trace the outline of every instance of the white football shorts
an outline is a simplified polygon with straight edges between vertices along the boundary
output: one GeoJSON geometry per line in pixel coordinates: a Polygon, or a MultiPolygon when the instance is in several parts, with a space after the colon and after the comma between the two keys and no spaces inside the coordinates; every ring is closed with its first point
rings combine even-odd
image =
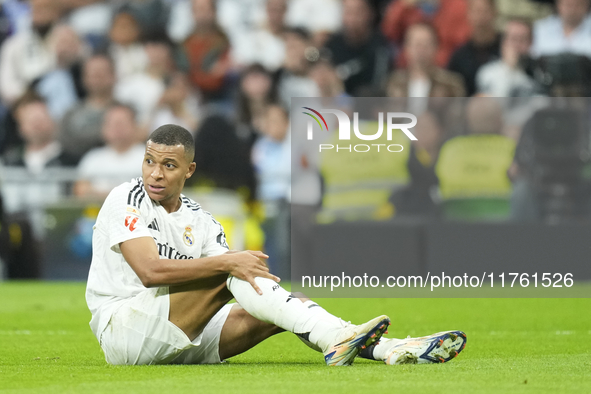
{"type": "Polygon", "coordinates": [[[167,287],[147,289],[139,294],[124,302],[113,314],[108,325],[101,335],[99,341],[107,362],[114,365],[176,364],[213,364],[221,362],[219,355],[219,343],[221,331],[233,304],[226,305],[212,318],[198,337],[191,341],[182,330],[168,320],[170,305],[167,287]]]}

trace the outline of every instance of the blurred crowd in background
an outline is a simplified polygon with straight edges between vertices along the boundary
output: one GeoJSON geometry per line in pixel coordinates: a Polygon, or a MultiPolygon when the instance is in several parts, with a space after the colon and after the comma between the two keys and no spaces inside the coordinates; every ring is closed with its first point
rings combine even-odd
{"type": "MultiPolygon", "coordinates": [[[[502,110],[521,100],[545,97],[587,97],[591,91],[591,0],[231,0],[1,0],[0,5],[0,180],[5,214],[20,224],[20,232],[0,228],[0,235],[15,244],[28,230],[32,238],[43,239],[47,220],[33,211],[72,198],[84,201],[101,201],[114,186],[140,175],[145,142],[153,130],[166,123],[180,124],[195,135],[197,172],[186,187],[234,190],[247,215],[244,246],[274,251],[281,267],[289,257],[289,209],[308,205],[314,213],[322,204],[322,195],[291,202],[290,107],[291,97],[319,97],[345,106],[353,97],[431,98],[454,97],[503,97],[508,99],[497,105],[467,104],[465,118],[475,133],[502,136],[504,180],[498,182],[507,194],[517,190],[516,217],[542,221],[547,213],[575,217],[585,212],[587,193],[581,174],[586,165],[568,162],[570,174],[577,170],[577,181],[544,182],[551,207],[535,202],[534,174],[520,184],[520,175],[533,174],[540,151],[529,149],[537,144],[556,148],[550,134],[560,133],[561,127],[549,127],[545,141],[524,131],[531,122],[524,118],[505,127],[494,120],[503,118],[502,110]]],[[[438,159],[454,147],[441,148],[460,133],[432,132],[425,126],[425,135],[411,148],[404,164],[410,175],[405,187],[393,190],[388,200],[394,207],[386,217],[407,213],[420,216],[441,215],[430,188],[439,184],[438,159]]],[[[582,115],[575,128],[587,129],[585,153],[588,149],[589,102],[574,103],[575,115],[562,112],[555,116],[570,122],[582,115]]],[[[446,113],[415,101],[414,111],[428,125],[444,124],[446,113]]],[[[562,150],[580,148],[579,136],[563,143],[562,150]]],[[[303,155],[297,162],[310,171],[310,164],[303,155]]],[[[550,106],[565,108],[573,109],[572,102],[550,106]]],[[[580,150],[570,155],[586,160],[580,150]]]]}

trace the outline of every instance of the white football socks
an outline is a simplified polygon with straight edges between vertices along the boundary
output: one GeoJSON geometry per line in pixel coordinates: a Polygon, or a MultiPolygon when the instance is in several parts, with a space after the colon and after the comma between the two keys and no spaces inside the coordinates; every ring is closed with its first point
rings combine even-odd
{"type": "MultiPolygon", "coordinates": [[[[321,307],[315,302],[311,300],[306,300],[303,304],[307,307],[310,312],[319,318],[328,321],[337,326],[345,327],[345,322],[341,319],[331,314],[321,307]]],[[[315,351],[322,352],[322,350],[316,345],[311,343],[304,337],[300,335],[299,337],[302,342],[315,351]]]]}
{"type": "Polygon", "coordinates": [[[259,277],[254,279],[263,293],[259,295],[249,283],[243,280],[230,276],[227,281],[228,288],[239,304],[252,316],[264,322],[273,324],[295,334],[304,335],[309,342],[317,346],[321,351],[326,352],[334,340],[336,332],[342,328],[341,320],[319,307],[309,308],[310,303],[304,303],[294,297],[273,280],[259,277]]]}

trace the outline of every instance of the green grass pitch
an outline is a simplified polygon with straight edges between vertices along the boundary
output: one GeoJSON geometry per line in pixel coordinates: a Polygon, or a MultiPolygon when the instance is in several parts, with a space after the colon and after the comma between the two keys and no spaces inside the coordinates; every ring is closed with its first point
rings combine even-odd
{"type": "Polygon", "coordinates": [[[362,322],[384,312],[392,318],[391,336],[421,335],[448,329],[462,329],[468,334],[467,346],[457,359],[445,364],[392,366],[360,359],[351,367],[326,367],[321,355],[312,351],[289,333],[277,335],[248,352],[220,365],[196,366],[108,366],[88,324],[90,317],[84,299],[84,283],[0,283],[0,393],[175,393],[344,393],[425,392],[478,393],[482,392],[517,393],[591,393],[591,299],[323,299],[319,302],[333,313],[353,322],[362,322]]]}

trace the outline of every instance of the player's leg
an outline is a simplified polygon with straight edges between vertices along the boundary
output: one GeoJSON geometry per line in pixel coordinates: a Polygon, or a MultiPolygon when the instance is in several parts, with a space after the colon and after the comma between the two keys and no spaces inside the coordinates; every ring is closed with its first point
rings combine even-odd
{"type": "MultiPolygon", "coordinates": [[[[234,297],[226,287],[227,275],[205,282],[205,281],[183,286],[170,286],[170,307],[169,320],[182,330],[191,340],[195,339],[216,313],[234,297]]],[[[234,308],[228,318],[229,322],[228,327],[237,327],[235,330],[231,328],[226,329],[229,336],[238,338],[245,332],[251,332],[250,327],[253,327],[253,345],[248,345],[249,338],[246,338],[244,343],[245,349],[234,354],[240,354],[268,337],[268,328],[271,327],[271,335],[284,330],[268,323],[263,322],[253,317],[241,307],[237,309],[234,308]],[[256,329],[260,329],[261,337],[257,336],[256,329]]],[[[340,324],[340,319],[333,316],[300,293],[294,298],[303,303],[312,312],[325,319],[334,319],[335,324],[340,324]]],[[[302,341],[315,350],[320,351],[320,349],[301,337],[302,341]]]]}
{"type": "MultiPolygon", "coordinates": [[[[281,328],[257,319],[252,316],[238,304],[233,304],[230,312],[223,326],[219,341],[219,359],[223,360],[240,354],[252,348],[266,339],[274,335],[286,331],[281,328]]],[[[327,311],[311,300],[305,298],[300,300],[305,303],[308,308],[314,308],[313,311],[319,314],[331,316],[327,311]]],[[[364,357],[373,359],[373,355],[374,344],[360,353],[360,355],[367,354],[371,348],[371,356],[364,357]]],[[[321,352],[321,350],[301,337],[302,341],[315,350],[321,352]]]]}
{"type": "Polygon", "coordinates": [[[216,313],[233,297],[252,317],[296,334],[324,353],[328,365],[350,365],[361,349],[377,341],[386,330],[389,323],[388,316],[380,316],[360,326],[351,325],[327,313],[320,313],[309,305],[294,297],[270,279],[256,278],[257,283],[264,293],[260,296],[248,282],[231,277],[226,282],[222,276],[184,286],[170,286],[170,305],[169,320],[178,327],[192,340],[198,336],[216,313]]]}
{"type": "Polygon", "coordinates": [[[197,337],[216,313],[233,298],[226,285],[227,275],[222,275],[186,285],[178,286],[172,286],[169,288],[170,300],[169,320],[183,331],[191,341],[197,337]]]}
{"type": "MultiPolygon", "coordinates": [[[[225,322],[220,336],[219,349],[220,359],[226,359],[242,353],[250,349],[271,336],[285,331],[284,329],[257,319],[252,316],[238,304],[234,304],[232,309],[225,322]]],[[[335,318],[316,303],[300,294],[297,298],[305,304],[308,309],[322,317],[329,318],[335,318]]],[[[320,348],[311,343],[299,335],[300,340],[315,351],[322,352],[320,348]]]]}
{"type": "Polygon", "coordinates": [[[247,312],[238,304],[234,304],[222,328],[219,343],[219,358],[223,360],[238,355],[250,349],[271,336],[284,331],[283,329],[274,325],[260,321],[252,316],[247,312]]]}
{"type": "Polygon", "coordinates": [[[385,338],[361,351],[359,355],[360,357],[373,360],[382,361],[389,365],[406,364],[441,363],[449,361],[458,356],[461,351],[465,348],[466,342],[466,334],[461,331],[446,331],[423,337],[415,338],[408,337],[405,339],[385,338]]]}
{"type": "Polygon", "coordinates": [[[350,365],[361,349],[376,342],[387,329],[390,319],[386,316],[380,316],[362,325],[356,326],[345,322],[327,312],[318,313],[317,304],[313,306],[309,303],[296,298],[272,280],[259,277],[255,279],[263,294],[259,295],[248,282],[230,276],[227,281],[228,288],[242,308],[258,320],[274,325],[296,334],[321,350],[324,354],[327,365],[350,365]]]}

